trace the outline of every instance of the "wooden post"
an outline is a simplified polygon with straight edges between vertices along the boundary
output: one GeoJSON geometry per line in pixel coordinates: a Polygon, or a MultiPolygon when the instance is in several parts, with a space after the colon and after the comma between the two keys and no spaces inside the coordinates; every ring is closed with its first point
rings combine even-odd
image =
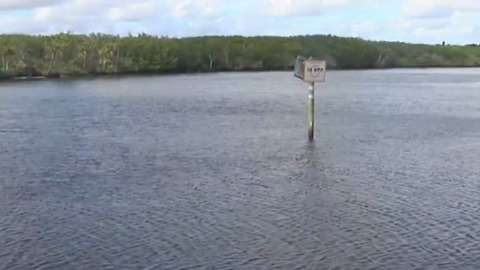
{"type": "Polygon", "coordinates": [[[314,111],[315,103],[315,96],[314,98],[315,92],[315,85],[312,81],[312,83],[309,83],[308,100],[308,137],[309,141],[313,141],[314,139],[314,130],[315,126],[314,122],[315,122],[314,116],[315,110],[314,111]]]}

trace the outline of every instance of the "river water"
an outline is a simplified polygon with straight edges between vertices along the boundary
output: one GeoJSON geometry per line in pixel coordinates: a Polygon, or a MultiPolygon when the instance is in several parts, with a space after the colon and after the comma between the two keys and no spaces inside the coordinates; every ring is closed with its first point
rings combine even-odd
{"type": "Polygon", "coordinates": [[[328,73],[327,82],[316,87],[316,143],[307,144],[306,113],[307,86],[287,72],[231,73],[146,77],[104,78],[85,80],[0,83],[0,269],[269,269],[479,269],[480,258],[480,69],[407,69],[382,71],[333,71],[328,73]]]}

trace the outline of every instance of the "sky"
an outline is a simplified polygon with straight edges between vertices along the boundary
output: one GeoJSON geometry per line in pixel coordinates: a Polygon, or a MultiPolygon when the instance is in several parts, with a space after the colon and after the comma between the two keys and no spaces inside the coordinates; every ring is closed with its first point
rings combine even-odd
{"type": "Polygon", "coordinates": [[[450,44],[480,43],[480,0],[242,0],[79,0],[0,0],[0,33],[49,34],[70,31],[76,33],[85,33],[98,32],[121,35],[142,33],[175,37],[214,35],[280,35],[327,34],[360,37],[372,40],[381,40],[436,44],[443,42],[450,44]]]}

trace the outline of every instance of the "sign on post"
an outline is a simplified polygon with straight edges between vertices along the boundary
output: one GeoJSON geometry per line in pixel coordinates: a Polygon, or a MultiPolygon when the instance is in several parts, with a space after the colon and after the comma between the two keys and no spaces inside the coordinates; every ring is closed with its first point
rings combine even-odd
{"type": "Polygon", "coordinates": [[[309,84],[308,101],[308,137],[311,142],[314,138],[314,110],[315,82],[325,82],[326,78],[326,61],[322,60],[307,59],[303,57],[298,56],[295,63],[294,72],[294,76],[300,79],[309,84]]]}
{"type": "Polygon", "coordinates": [[[326,78],[326,61],[322,60],[307,59],[303,57],[298,56],[296,61],[294,73],[295,77],[296,77],[308,83],[325,82],[326,78]]]}
{"type": "Polygon", "coordinates": [[[326,62],[321,60],[306,60],[305,63],[305,70],[304,77],[303,81],[311,83],[316,82],[324,82],[326,77],[326,62]]]}

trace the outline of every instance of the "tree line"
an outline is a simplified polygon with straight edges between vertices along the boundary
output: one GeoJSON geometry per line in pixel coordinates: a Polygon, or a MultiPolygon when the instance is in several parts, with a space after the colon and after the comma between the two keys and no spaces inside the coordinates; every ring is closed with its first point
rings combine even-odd
{"type": "Polygon", "coordinates": [[[408,67],[469,67],[480,66],[480,46],[451,46],[415,44],[396,42],[379,42],[360,39],[327,35],[318,35],[283,37],[267,36],[246,37],[242,36],[212,36],[181,38],[173,38],[144,34],[121,36],[94,33],[87,35],[81,35],[69,33],[61,33],[54,35],[41,36],[25,35],[0,35],[0,78],[43,76],[47,77],[113,74],[183,73],[188,72],[227,71],[292,70],[297,55],[325,59],[330,69],[358,69],[408,67]]]}

